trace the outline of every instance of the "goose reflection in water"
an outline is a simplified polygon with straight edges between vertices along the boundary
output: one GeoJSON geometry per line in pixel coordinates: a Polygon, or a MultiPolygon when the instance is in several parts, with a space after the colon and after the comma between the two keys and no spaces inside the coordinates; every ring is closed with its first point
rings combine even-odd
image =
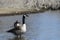
{"type": "Polygon", "coordinates": [[[22,36],[21,38],[17,37],[10,38],[7,40],[26,40],[25,37],[22,36]]]}

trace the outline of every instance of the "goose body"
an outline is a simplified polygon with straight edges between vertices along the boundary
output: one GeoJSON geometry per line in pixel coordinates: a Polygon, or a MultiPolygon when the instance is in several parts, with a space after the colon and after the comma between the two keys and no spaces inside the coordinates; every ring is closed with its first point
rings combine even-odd
{"type": "Polygon", "coordinates": [[[23,24],[21,28],[21,32],[26,32],[26,24],[23,24]]]}
{"type": "Polygon", "coordinates": [[[7,31],[8,32],[12,33],[18,36],[26,32],[26,28],[25,19],[25,15],[23,15],[22,20],[22,25],[19,21],[18,23],[18,19],[14,24],[14,28],[7,31]]]}

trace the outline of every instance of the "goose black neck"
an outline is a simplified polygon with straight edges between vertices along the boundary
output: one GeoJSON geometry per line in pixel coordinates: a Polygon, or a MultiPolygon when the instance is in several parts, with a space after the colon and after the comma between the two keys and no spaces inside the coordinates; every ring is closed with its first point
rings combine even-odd
{"type": "Polygon", "coordinates": [[[22,24],[25,24],[25,16],[23,14],[22,20],[22,24]]]}

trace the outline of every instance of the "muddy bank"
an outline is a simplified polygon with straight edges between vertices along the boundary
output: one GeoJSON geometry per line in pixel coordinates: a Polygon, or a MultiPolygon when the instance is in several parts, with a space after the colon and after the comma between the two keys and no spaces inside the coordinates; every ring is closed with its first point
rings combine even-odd
{"type": "Polygon", "coordinates": [[[39,10],[33,9],[16,9],[12,8],[4,9],[5,8],[2,9],[1,7],[0,12],[0,16],[10,16],[17,15],[26,14],[24,13],[28,14],[35,13],[42,12],[46,11],[46,9],[42,9],[38,11],[39,10]]]}

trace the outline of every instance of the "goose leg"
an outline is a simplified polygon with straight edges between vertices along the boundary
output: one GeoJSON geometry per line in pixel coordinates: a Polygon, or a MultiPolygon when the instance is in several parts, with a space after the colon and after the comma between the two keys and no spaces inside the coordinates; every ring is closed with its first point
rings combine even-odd
{"type": "Polygon", "coordinates": [[[20,39],[22,37],[20,33],[20,39]]]}
{"type": "Polygon", "coordinates": [[[20,35],[17,35],[18,38],[20,38],[20,35]]]}

